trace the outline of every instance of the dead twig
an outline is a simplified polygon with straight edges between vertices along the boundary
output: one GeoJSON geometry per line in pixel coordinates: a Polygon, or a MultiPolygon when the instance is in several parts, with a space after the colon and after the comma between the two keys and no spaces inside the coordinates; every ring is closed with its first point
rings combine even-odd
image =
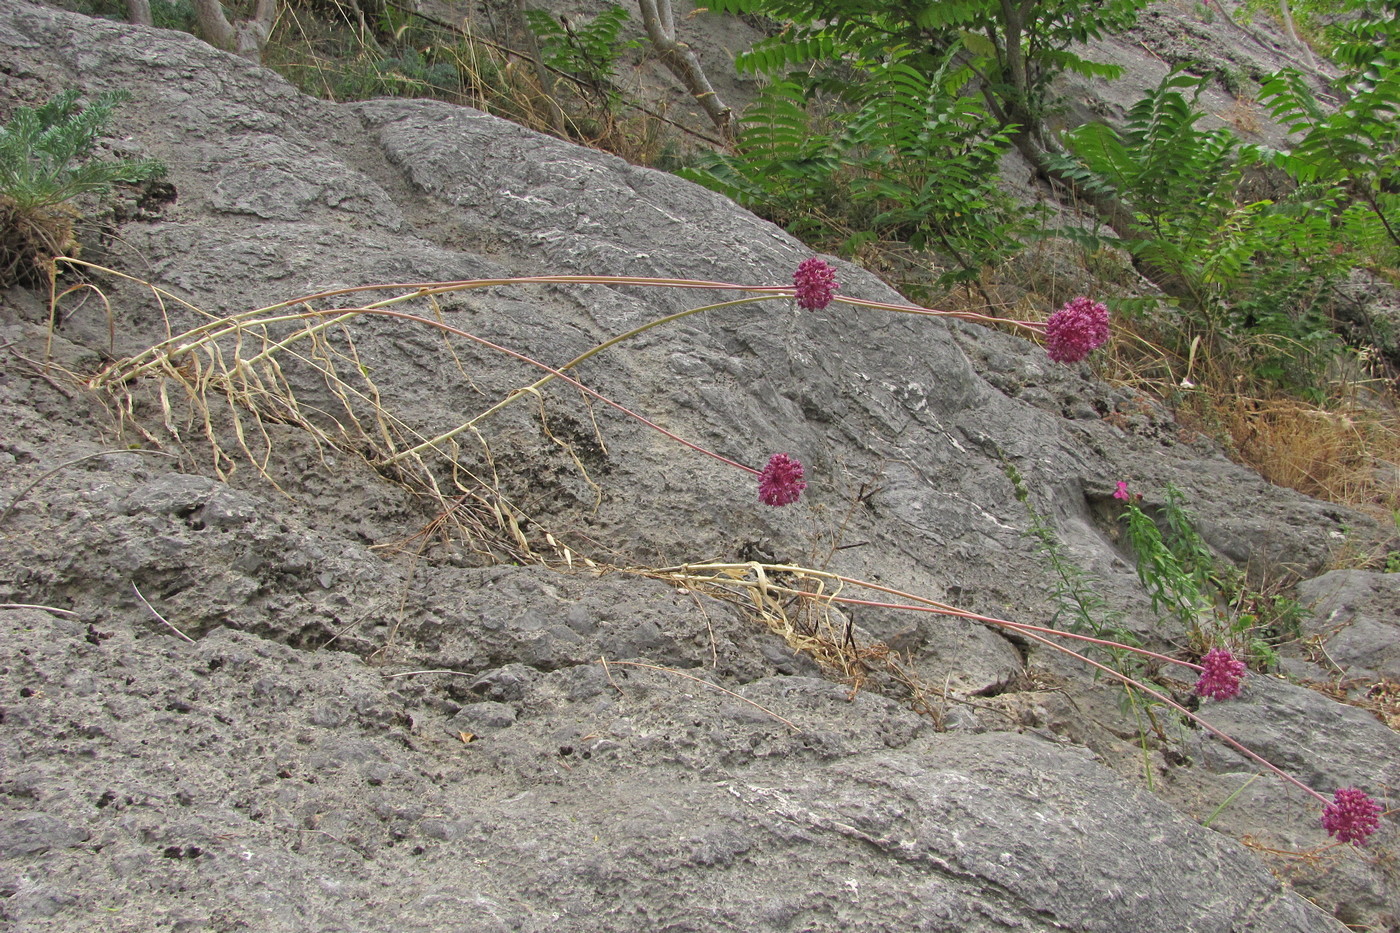
{"type": "Polygon", "coordinates": [[[133,581],[131,584],[133,590],[140,600],[155,618],[167,626],[178,636],[185,641],[191,644],[196,643],[195,640],[186,635],[159,613],[144,596],[133,581]]]}
{"type": "Polygon", "coordinates": [[[675,669],[633,661],[609,661],[605,658],[599,658],[606,671],[610,664],[637,667],[672,674],[701,684],[724,693],[752,706],[788,726],[796,732],[800,733],[804,731],[794,723],[778,714],[751,700],[721,686],[675,669]]]}

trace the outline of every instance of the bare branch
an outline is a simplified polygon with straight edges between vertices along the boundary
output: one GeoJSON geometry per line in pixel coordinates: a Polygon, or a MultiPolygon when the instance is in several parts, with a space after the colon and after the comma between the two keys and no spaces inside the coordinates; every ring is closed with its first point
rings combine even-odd
{"type": "Polygon", "coordinates": [[[687,44],[677,41],[673,12],[669,0],[640,0],[640,12],[648,35],[663,64],[679,79],[702,107],[726,140],[732,140],[736,132],[733,110],[721,100],[706,75],[698,58],[687,44]]]}

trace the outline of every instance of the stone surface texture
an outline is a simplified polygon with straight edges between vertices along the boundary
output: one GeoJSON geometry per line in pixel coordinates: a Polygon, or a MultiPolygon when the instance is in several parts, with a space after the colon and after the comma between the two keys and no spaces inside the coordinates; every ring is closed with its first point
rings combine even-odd
{"type": "MultiPolygon", "coordinates": [[[[907,688],[872,674],[859,690],[733,601],[700,596],[643,570],[709,560],[807,564],[1034,625],[1056,620],[1053,585],[1005,469],[1014,464],[1071,554],[1144,641],[1179,654],[1183,636],[1156,617],[1132,569],[1111,495],[1121,478],[1157,506],[1169,481],[1185,492],[1210,546],[1253,571],[1316,576],[1364,516],[1269,485],[1152,403],[1049,360],[1033,342],[969,324],[834,306],[801,313],[785,299],[699,313],[610,349],[576,368],[578,380],[679,435],[753,468],[783,450],[804,462],[809,490],[797,506],[762,507],[752,474],[698,455],[557,383],[483,421],[442,483],[469,498],[483,476],[540,561],[521,559],[507,535],[450,536],[440,510],[333,435],[337,399],[310,364],[286,363],[298,399],[332,442],[271,416],[237,439],[227,404],[202,419],[175,385],[132,384],[128,419],[81,380],[203,320],[350,285],[556,274],[659,276],[781,286],[810,251],[777,228],[687,182],[442,102],[393,100],[338,105],[304,97],[273,74],[182,34],[124,26],[15,0],[0,6],[0,115],[66,87],[133,93],[117,112],[115,149],[166,160],[177,198],[85,254],[133,278],[94,273],[103,299],[70,297],[51,335],[46,297],[12,289],[0,301],[0,911],[15,931],[973,931],[1320,931],[1400,929],[1393,817],[1365,852],[1329,848],[1294,874],[1268,848],[1325,846],[1317,801],[1265,777],[1208,826],[1201,825],[1254,768],[1195,731],[1141,748],[1118,690],[1075,664],[976,622],[871,607],[831,616],[858,644],[887,641],[934,692],[916,714],[907,688]],[[205,431],[233,455],[215,458],[205,431]]],[[[403,306],[556,366],[642,322],[734,296],[726,291],[558,284],[485,288],[403,306]]],[[[424,436],[453,427],[540,376],[514,360],[406,321],[362,315],[342,327],[387,411],[424,436]]],[[[1399,781],[1397,736],[1354,709],[1301,688],[1255,677],[1240,702],[1202,707],[1323,794],[1353,782],[1379,795],[1399,781]]],[[[843,295],[900,302],[876,277],[836,260],[843,295]]],[[[1379,596],[1355,615],[1379,619],[1395,598],[1379,596]]]]}

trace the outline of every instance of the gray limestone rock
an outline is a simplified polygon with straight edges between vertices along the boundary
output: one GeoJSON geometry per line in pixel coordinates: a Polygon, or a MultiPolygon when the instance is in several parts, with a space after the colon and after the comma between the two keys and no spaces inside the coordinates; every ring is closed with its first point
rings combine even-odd
{"type": "MultiPolygon", "coordinates": [[[[1366,528],[1366,518],[1271,486],[1179,429],[1162,409],[1138,405],[1023,339],[966,324],[834,306],[812,313],[774,300],[689,316],[581,364],[577,379],[682,436],[751,467],[781,449],[805,462],[809,491],[793,508],[762,507],[751,474],[689,452],[626,416],[554,384],[490,418],[432,478],[469,512],[459,526],[370,451],[380,429],[424,436],[456,426],[539,376],[515,360],[401,319],[360,316],[335,333],[393,417],[360,436],[347,421],[368,412],[332,390],[318,366],[288,358],[282,370],[317,436],[269,401],[257,423],[140,380],[115,402],[6,357],[1,377],[0,502],[57,468],[5,518],[0,601],[66,610],[0,609],[1,918],[16,929],[501,930],[1338,930],[1338,922],[1279,883],[1253,851],[1199,825],[1194,802],[1239,765],[1202,748],[1202,767],[1166,766],[1155,797],[1133,785],[1133,722],[1108,701],[1086,713],[1075,704],[1106,689],[977,621],[856,611],[851,636],[885,639],[931,685],[920,695],[876,668],[835,671],[796,651],[809,629],[772,630],[747,612],[748,592],[689,592],[656,568],[711,560],[807,563],[997,617],[1048,625],[1060,608],[1005,469],[1013,463],[1075,560],[1145,641],[1175,651],[1181,636],[1156,618],[1121,549],[1111,492],[1120,478],[1153,497],[1173,481],[1200,514],[1204,538],[1230,560],[1316,573],[1342,527],[1366,528]],[[162,447],[179,461],[126,453],[67,468],[66,460],[131,443],[162,447]],[[509,513],[537,559],[517,544],[481,500],[509,513]]],[[[39,100],[60,87],[133,92],[116,117],[125,150],[166,160],[178,197],[161,212],[124,225],[103,261],[221,315],[350,285],[564,273],[680,277],[781,286],[810,251],[775,227],[688,183],[443,102],[394,100],[342,105],[306,99],[278,77],[185,36],[76,16],[18,0],[0,6],[0,88],[9,100],[39,100]]],[[[558,284],[478,289],[401,305],[555,366],[640,323],[733,296],[727,291],[558,284]]],[[[1375,739],[1344,706],[1259,688],[1235,725],[1310,780],[1396,781],[1357,744],[1375,739]]],[[[51,343],[79,375],[206,318],[110,275],[99,279],[115,324],[87,306],[68,316],[51,343]]],[[[1330,912],[1380,926],[1393,888],[1379,859],[1307,889],[1330,912]]],[[[0,295],[0,334],[34,360],[50,345],[44,302],[0,295]]],[[[843,295],[901,300],[874,276],[838,262],[843,295]]],[[[1231,835],[1259,831],[1246,812],[1231,835]]]]}
{"type": "Polygon", "coordinates": [[[1400,605],[1400,575],[1358,570],[1336,570],[1303,582],[1298,586],[1298,598],[1311,608],[1311,617],[1304,625],[1304,635],[1321,636],[1321,644],[1337,673],[1346,678],[1385,678],[1400,684],[1400,624],[1395,609],[1400,605]]]}

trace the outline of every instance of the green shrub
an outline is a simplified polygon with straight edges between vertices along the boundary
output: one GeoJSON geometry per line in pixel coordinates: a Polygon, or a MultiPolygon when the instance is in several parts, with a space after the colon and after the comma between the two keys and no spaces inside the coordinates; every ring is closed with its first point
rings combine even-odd
{"type": "Polygon", "coordinates": [[[1086,189],[1110,196],[1131,207],[1135,227],[1122,242],[1158,283],[1177,297],[1182,316],[1173,347],[1184,356],[1192,343],[1204,338],[1206,351],[1215,354],[1227,348],[1261,381],[1297,390],[1309,388],[1338,343],[1327,315],[1333,287],[1347,272],[1345,229],[1336,222],[1336,194],[1312,185],[1285,190],[1277,200],[1242,197],[1242,181],[1269,159],[1260,147],[1243,145],[1228,128],[1205,130],[1198,125],[1204,115],[1197,101],[1207,79],[1172,73],[1130,109],[1121,129],[1100,123],[1087,124],[1063,135],[1070,154],[1058,160],[1059,169],[1086,189]]]}
{"type": "Polygon", "coordinates": [[[627,10],[613,3],[587,22],[576,23],[544,11],[524,10],[525,17],[539,44],[541,56],[546,64],[581,80],[597,103],[611,109],[621,97],[612,84],[620,55],[627,50],[643,47],[643,42],[638,39],[620,41],[619,36],[631,17],[627,10]]]}
{"type": "Polygon", "coordinates": [[[745,115],[735,154],[716,154],[680,174],[722,193],[788,227],[794,234],[830,241],[849,253],[868,241],[896,241],[945,255],[956,267],[941,278],[944,283],[976,279],[984,267],[1000,264],[1020,249],[1030,224],[1016,218],[1009,199],[996,188],[997,164],[1010,146],[1008,135],[977,98],[960,94],[962,79],[948,61],[926,73],[901,55],[866,70],[864,81],[821,108],[810,104],[819,93],[806,82],[780,79],[767,87],[745,115]]]}
{"type": "Polygon", "coordinates": [[[53,257],[75,251],[74,222],[79,215],[70,202],[79,195],[105,192],[115,183],[135,183],[159,176],[165,169],[156,160],[99,160],[92,157],[98,137],[103,136],[115,105],[130,96],[120,92],[106,92],[85,108],[77,106],[78,91],[69,89],[38,108],[18,107],[8,124],[0,129],[0,284],[44,281],[53,257]]]}

